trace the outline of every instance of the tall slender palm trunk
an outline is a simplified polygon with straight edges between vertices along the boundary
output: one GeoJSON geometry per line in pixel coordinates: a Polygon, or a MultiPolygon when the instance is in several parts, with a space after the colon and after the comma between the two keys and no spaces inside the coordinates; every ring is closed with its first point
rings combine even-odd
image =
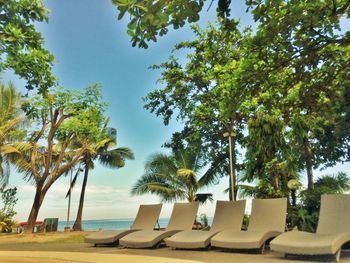
{"type": "Polygon", "coordinates": [[[89,168],[89,164],[86,164],[85,166],[84,177],[81,192],[79,204],[77,215],[75,222],[73,226],[73,230],[76,231],[82,231],[82,217],[84,202],[85,192],[88,178],[89,168]]]}
{"type": "Polygon", "coordinates": [[[312,154],[312,150],[308,138],[304,138],[303,142],[304,146],[305,159],[306,163],[306,167],[308,184],[308,190],[310,190],[314,189],[313,170],[312,154]]]}

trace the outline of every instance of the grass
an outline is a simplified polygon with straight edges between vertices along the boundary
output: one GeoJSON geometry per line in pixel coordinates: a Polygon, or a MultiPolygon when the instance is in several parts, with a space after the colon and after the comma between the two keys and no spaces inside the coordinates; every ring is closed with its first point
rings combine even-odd
{"type": "Polygon", "coordinates": [[[78,234],[80,235],[75,235],[63,238],[56,239],[56,240],[49,241],[46,243],[53,244],[67,244],[80,243],[84,243],[84,237],[87,235],[85,234],[78,234]]]}
{"type": "Polygon", "coordinates": [[[84,237],[89,233],[85,232],[51,232],[49,233],[37,233],[31,234],[1,235],[0,238],[0,244],[19,243],[23,244],[24,243],[29,243],[52,244],[63,244],[84,243],[84,237]]]}

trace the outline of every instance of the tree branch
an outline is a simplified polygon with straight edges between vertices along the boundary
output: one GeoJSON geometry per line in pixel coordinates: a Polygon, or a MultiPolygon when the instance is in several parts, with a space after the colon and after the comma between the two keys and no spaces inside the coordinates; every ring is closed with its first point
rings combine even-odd
{"type": "Polygon", "coordinates": [[[350,0],[348,1],[340,8],[336,11],[336,14],[343,14],[346,10],[347,9],[350,7],[350,0]]]}
{"type": "Polygon", "coordinates": [[[58,171],[61,164],[63,160],[65,151],[70,141],[71,137],[69,136],[67,136],[67,137],[64,141],[62,145],[61,150],[60,152],[54,168],[50,174],[52,178],[55,178],[56,176],[57,171],[58,171]]]}

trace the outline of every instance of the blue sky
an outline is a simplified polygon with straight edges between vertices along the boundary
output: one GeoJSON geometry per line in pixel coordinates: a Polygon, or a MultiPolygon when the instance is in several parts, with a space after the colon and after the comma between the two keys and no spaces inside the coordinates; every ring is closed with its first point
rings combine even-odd
{"type": "MultiPolygon", "coordinates": [[[[38,30],[42,32],[46,42],[46,47],[56,56],[56,63],[53,70],[59,79],[60,85],[72,89],[78,89],[97,82],[102,86],[104,99],[109,103],[110,107],[107,114],[111,117],[111,126],[117,128],[118,134],[118,146],[125,146],[130,148],[134,151],[136,159],[127,163],[125,168],[118,170],[111,170],[98,166],[91,173],[89,178],[83,219],[130,218],[134,216],[140,203],[157,203],[159,198],[151,196],[131,197],[129,193],[131,187],[142,174],[145,161],[150,154],[162,150],[161,145],[168,140],[173,132],[181,129],[181,124],[173,120],[168,127],[164,126],[161,119],[156,117],[143,109],[142,97],[152,90],[159,86],[155,84],[160,72],[148,69],[149,65],[158,64],[166,60],[175,44],[181,41],[193,39],[193,35],[188,26],[176,31],[170,30],[169,34],[160,39],[146,50],[131,47],[130,39],[126,34],[127,18],[122,21],[117,21],[117,9],[112,5],[110,0],[46,0],[46,5],[51,11],[49,24],[38,24],[38,30]]],[[[54,185],[47,195],[38,218],[51,217],[59,217],[61,221],[66,219],[67,200],[64,199],[69,183],[69,178],[61,178],[54,185]]],[[[18,196],[19,200],[16,208],[18,212],[17,220],[25,220],[29,213],[34,194],[34,188],[22,180],[20,175],[15,172],[11,175],[10,184],[18,186],[19,190],[18,196]]],[[[253,25],[250,15],[245,12],[244,0],[238,0],[232,8],[232,17],[241,18],[242,25],[253,25]]],[[[214,195],[214,199],[228,199],[227,195],[222,192],[227,186],[228,178],[224,178],[220,184],[210,188],[214,195]]],[[[73,193],[71,219],[75,218],[78,202],[81,182],[81,178],[73,193]]],[[[200,25],[205,26],[208,20],[214,21],[215,8],[214,4],[209,12],[202,11],[200,25]]],[[[13,80],[19,90],[25,91],[23,81],[19,80],[10,73],[6,73],[2,77],[4,81],[13,80]]],[[[214,203],[201,208],[201,212],[212,215],[214,210],[214,203]]],[[[163,209],[162,216],[168,216],[172,206],[168,204],[163,209]]],[[[349,165],[333,168],[330,173],[340,170],[349,170],[349,165]]],[[[185,54],[178,53],[178,56],[185,58],[185,54]]]]}

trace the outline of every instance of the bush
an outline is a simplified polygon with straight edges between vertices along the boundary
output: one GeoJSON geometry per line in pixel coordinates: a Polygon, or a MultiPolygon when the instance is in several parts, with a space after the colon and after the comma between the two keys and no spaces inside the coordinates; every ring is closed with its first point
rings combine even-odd
{"type": "Polygon", "coordinates": [[[316,232],[318,221],[320,207],[320,203],[321,195],[326,194],[341,194],[350,189],[350,177],[345,173],[341,172],[336,175],[332,176],[328,175],[318,178],[315,183],[313,190],[304,190],[299,192],[298,203],[296,206],[290,206],[288,210],[288,218],[287,222],[288,228],[298,227],[299,231],[300,230],[311,232],[316,232]]]}
{"type": "Polygon", "coordinates": [[[12,232],[13,227],[17,227],[17,223],[13,220],[13,218],[16,214],[15,210],[14,212],[14,207],[18,200],[16,197],[17,192],[17,188],[13,188],[7,188],[9,189],[0,188],[1,199],[1,203],[3,203],[3,207],[0,211],[0,232],[12,232]]]}

